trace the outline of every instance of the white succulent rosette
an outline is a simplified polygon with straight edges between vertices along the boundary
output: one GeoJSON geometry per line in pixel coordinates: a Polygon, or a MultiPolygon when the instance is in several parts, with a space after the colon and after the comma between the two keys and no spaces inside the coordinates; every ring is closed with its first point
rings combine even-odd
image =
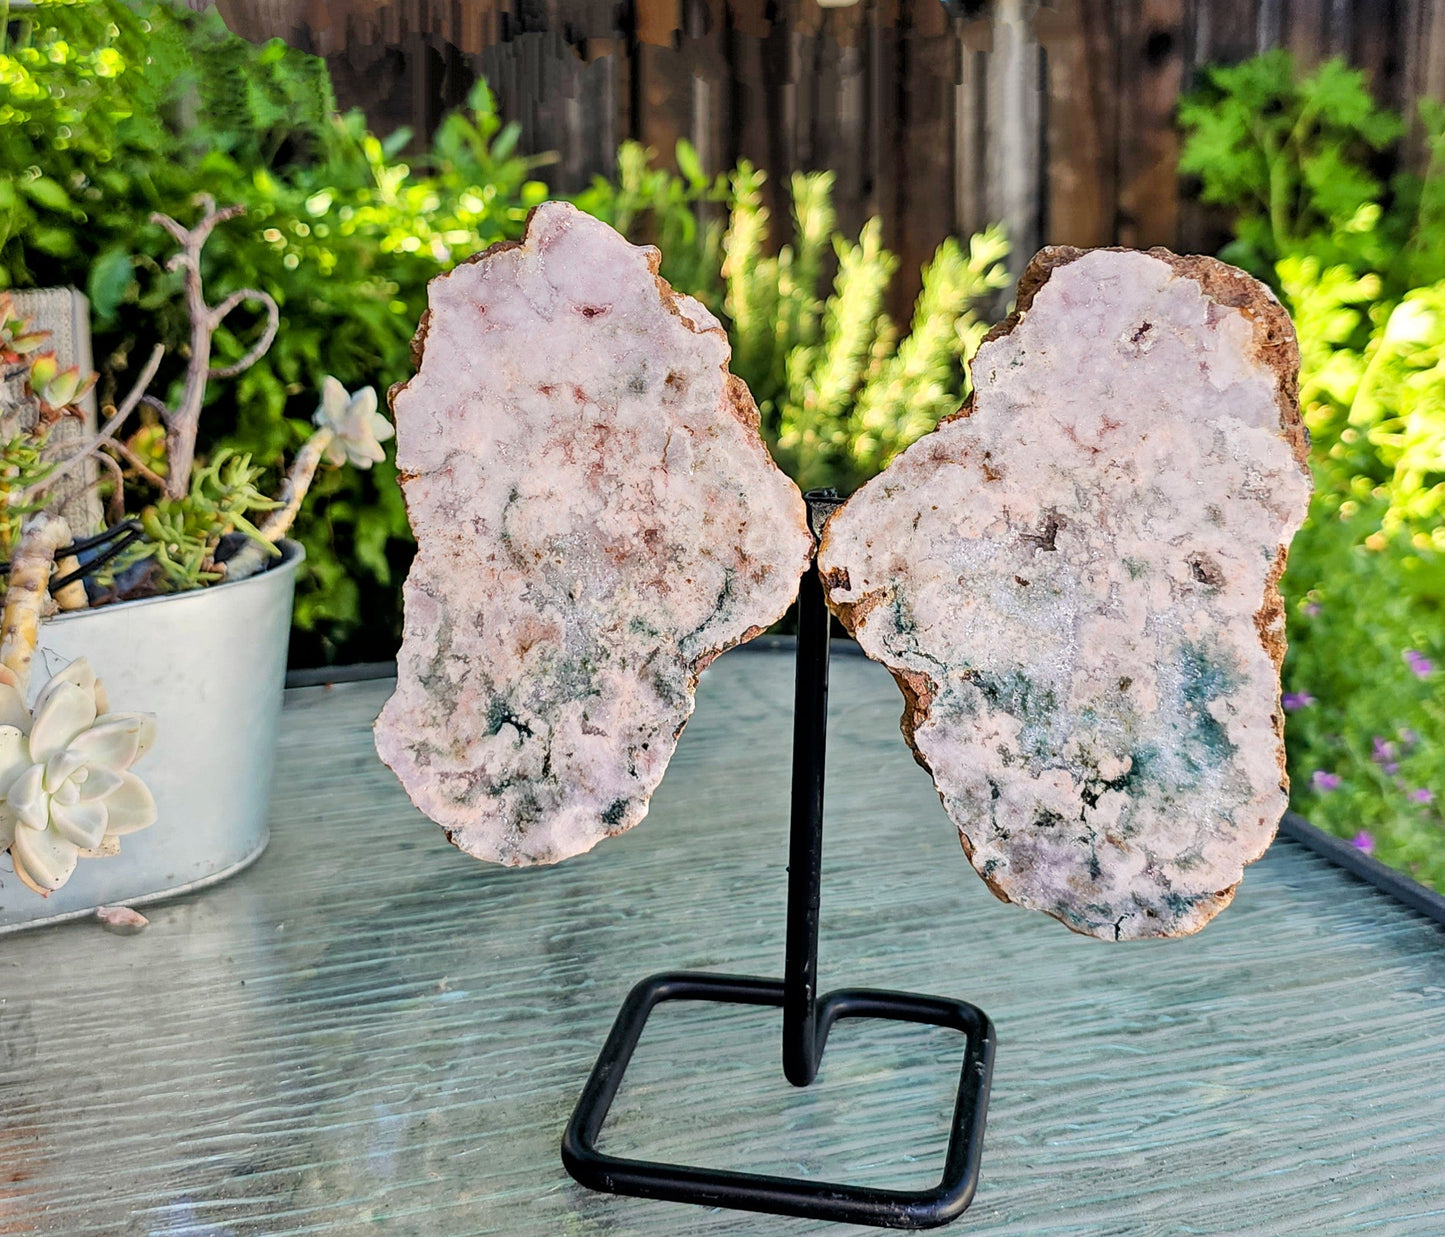
{"type": "Polygon", "coordinates": [[[322,400],[314,418],[316,426],[332,431],[334,437],[325,449],[325,458],[330,465],[339,466],[349,462],[355,467],[365,470],[384,459],[386,455],[381,444],[393,437],[394,429],[390,422],[377,411],[378,402],[375,388],[365,387],[349,394],[338,379],[328,374],[322,383],[322,400]]]}
{"type": "Polygon", "coordinates": [[[155,739],[155,719],[148,713],[110,713],[104,689],[87,660],[82,657],[64,667],[42,688],[31,715],[15,682],[0,680],[0,852],[9,847],[16,876],[44,897],[66,883],[80,859],[117,853],[120,837],[153,824],[158,813],[151,791],[130,769],[155,739]]]}

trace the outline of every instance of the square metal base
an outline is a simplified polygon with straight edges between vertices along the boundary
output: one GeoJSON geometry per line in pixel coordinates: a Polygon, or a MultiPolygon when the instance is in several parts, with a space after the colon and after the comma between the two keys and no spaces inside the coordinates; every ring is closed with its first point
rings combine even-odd
{"type": "Polygon", "coordinates": [[[562,1155],[566,1169],[578,1182],[595,1190],[657,1199],[902,1229],[935,1227],[957,1218],[971,1203],[977,1184],[995,1042],[993,1026],[985,1013],[969,1003],[937,997],[868,989],[842,989],[821,998],[817,1013],[818,1052],[821,1056],[829,1029],[841,1017],[881,1018],[957,1029],[966,1037],[966,1047],[942,1179],[935,1188],[919,1191],[887,1190],[662,1163],[611,1156],[598,1151],[595,1143],[651,1010],[662,1001],[691,1000],[782,1007],[784,988],[782,980],[691,972],[665,972],[644,979],[628,994],[580,1097],[563,1138],[562,1155]]]}

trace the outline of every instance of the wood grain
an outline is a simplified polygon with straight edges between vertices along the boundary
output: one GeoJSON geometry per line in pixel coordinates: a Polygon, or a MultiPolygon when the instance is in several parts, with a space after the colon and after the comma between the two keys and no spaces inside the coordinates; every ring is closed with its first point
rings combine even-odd
{"type": "Polygon", "coordinates": [[[725,170],[744,157],[767,170],[774,249],[789,240],[787,182],[793,171],[834,170],[839,225],[852,236],[872,214],[882,216],[885,241],[903,259],[886,308],[899,322],[908,320],[922,262],[949,232],[965,234],[1001,220],[1014,240],[1016,272],[1040,244],[1165,246],[1212,253],[1227,238],[1225,217],[1194,202],[1177,178],[1176,103],[1208,63],[1231,63],[1273,46],[1290,48],[1308,68],[1335,54],[1365,69],[1380,100],[1412,115],[1403,159],[1419,171],[1429,154],[1413,107],[1422,94],[1445,102],[1445,0],[952,0],[863,0],[826,10],[814,0],[485,0],[473,4],[442,0],[217,0],[227,23],[251,39],[279,36],[328,56],[342,106],[361,106],[382,132],[408,123],[421,140],[476,73],[487,77],[502,98],[502,113],[522,126],[521,150],[558,155],[543,174],[558,192],[575,192],[614,167],[617,144],[631,137],[653,147],[667,166],[678,138],[694,142],[708,171],[725,170]]]}

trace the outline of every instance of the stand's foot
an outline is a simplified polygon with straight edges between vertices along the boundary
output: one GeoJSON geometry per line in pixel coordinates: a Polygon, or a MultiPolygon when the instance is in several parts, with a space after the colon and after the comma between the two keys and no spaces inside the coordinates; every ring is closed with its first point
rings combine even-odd
{"type": "Polygon", "coordinates": [[[948,1223],[969,1207],[977,1185],[995,1041],[992,1023],[982,1011],[964,1002],[937,997],[867,989],[843,989],[824,996],[819,1003],[817,1029],[819,1054],[833,1021],[850,1017],[870,1017],[943,1026],[959,1031],[966,1037],[965,1055],[942,1179],[935,1188],[921,1191],[886,1190],[652,1162],[605,1155],[594,1145],[652,1008],[665,1000],[691,1000],[782,1007],[785,984],[776,979],[669,971],[638,982],[624,1002],[578,1102],[563,1138],[562,1157],[568,1172],[582,1184],[596,1190],[650,1198],[903,1229],[932,1227],[948,1223]]]}

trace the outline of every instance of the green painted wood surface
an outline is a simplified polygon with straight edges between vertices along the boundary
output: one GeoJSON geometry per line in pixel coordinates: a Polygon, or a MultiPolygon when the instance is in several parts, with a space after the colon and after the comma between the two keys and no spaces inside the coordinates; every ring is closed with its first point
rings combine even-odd
{"type": "MultiPolygon", "coordinates": [[[[468,860],[415,812],[372,752],[368,728],[390,684],[297,690],[287,700],[271,849],[255,867],[222,887],[154,909],[145,934],[121,939],[87,922],[7,938],[0,948],[0,1235],[123,1234],[204,1237],[298,1234],[474,1235],[791,1234],[864,1230],[589,1194],[564,1176],[556,1150],[562,1127],[623,994],[637,977],[677,966],[776,974],[781,967],[792,661],[783,652],[737,652],[704,676],[698,708],[648,819],[630,834],[553,870],[506,871],[468,860]]],[[[969,869],[930,786],[897,735],[898,695],[884,671],[855,657],[835,658],[822,929],[823,985],[880,985],[967,997],[993,1015],[1000,1041],[980,1193],[956,1232],[1082,1237],[1122,1234],[1445,1234],[1445,936],[1439,929],[1287,841],[1249,871],[1235,905],[1195,939],[1118,947],[1072,936],[1053,921],[997,903],[969,869]]],[[[831,1038],[818,1085],[796,1092],[781,1080],[776,1014],[691,1006],[655,1014],[602,1139],[607,1149],[732,1167],[912,1186],[931,1182],[940,1164],[959,1046],[947,1033],[878,1023],[842,1024],[831,1038]]]]}

